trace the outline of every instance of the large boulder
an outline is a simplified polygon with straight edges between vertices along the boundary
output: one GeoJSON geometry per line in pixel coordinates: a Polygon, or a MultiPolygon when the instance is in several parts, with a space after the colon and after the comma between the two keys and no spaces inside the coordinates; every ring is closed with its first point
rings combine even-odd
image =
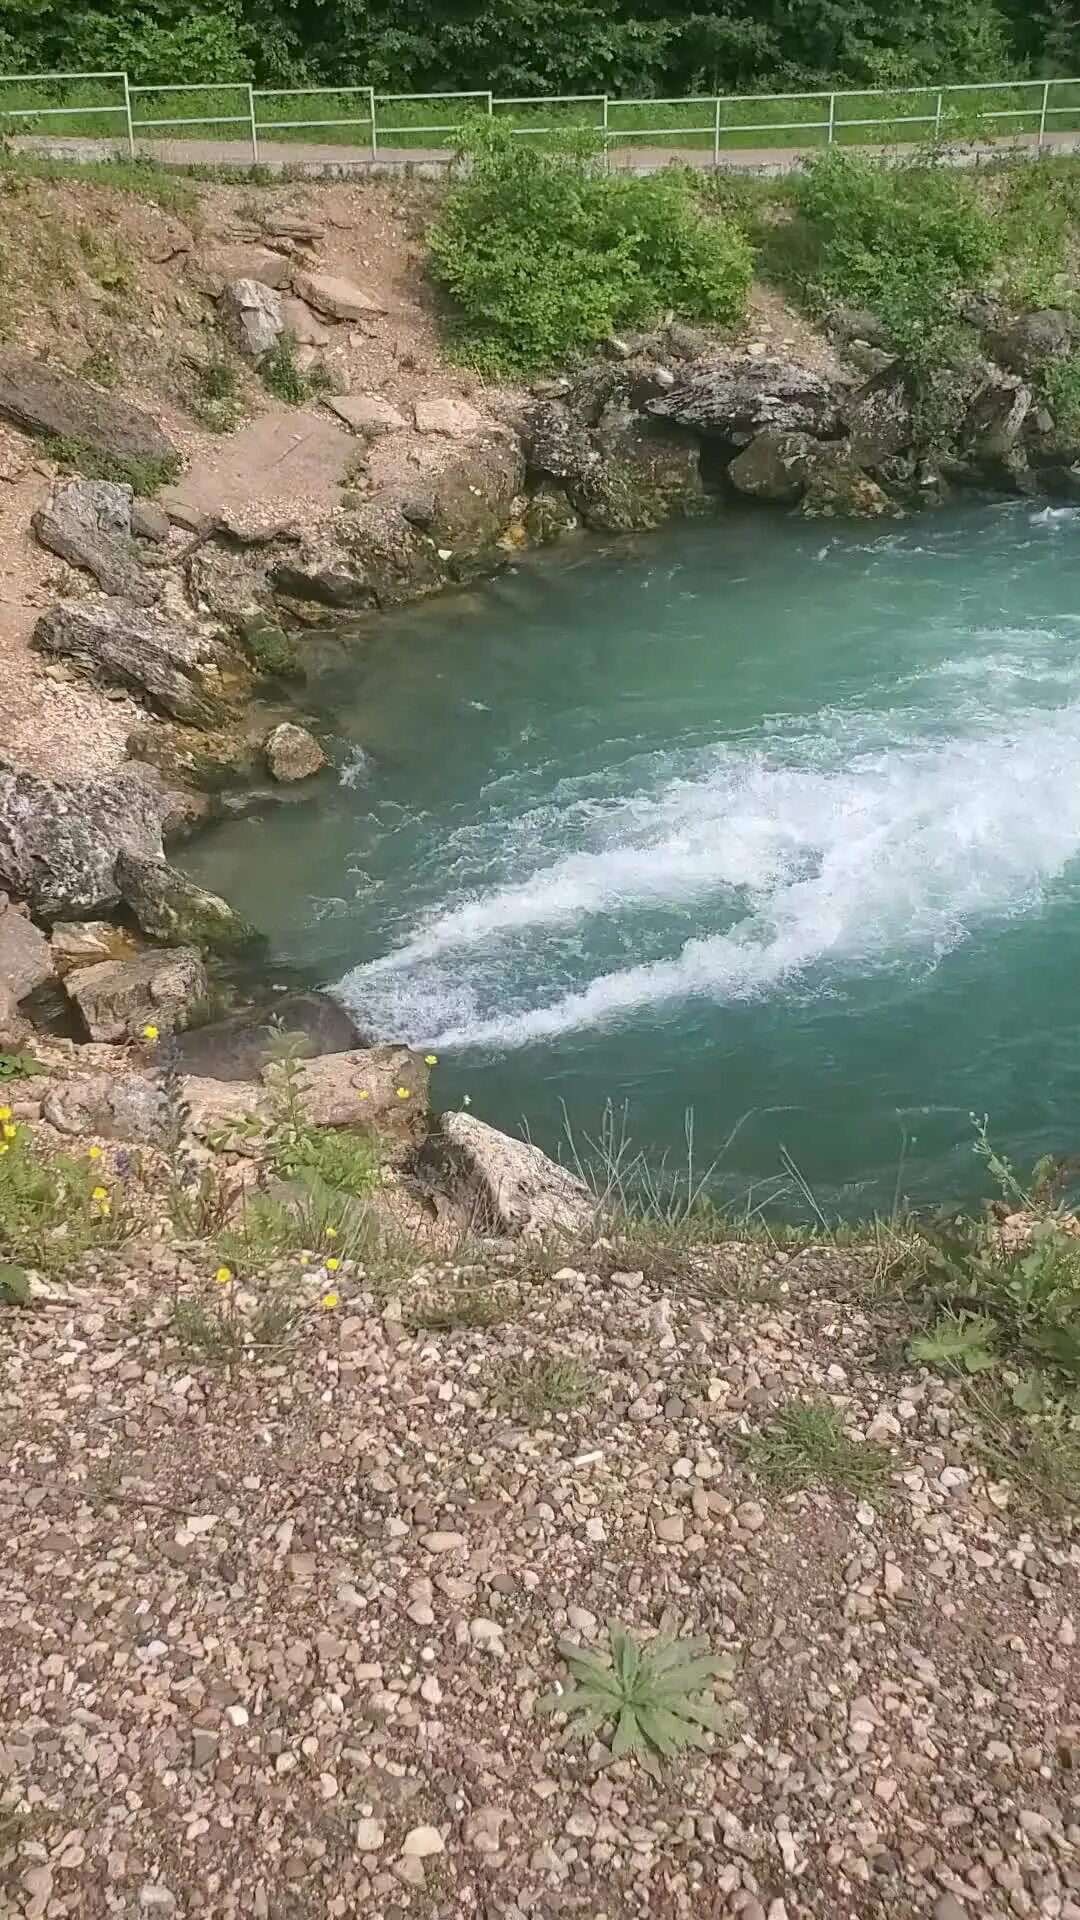
{"type": "Polygon", "coordinates": [[[163,952],[150,952],[129,960],[109,961],[79,969],[70,976],[66,987],[94,1041],[118,1041],[137,1036],[147,1024],[162,1030],[184,1026],[193,1007],[208,996],[208,981],[199,953],[194,948],[176,948],[163,952]]]}
{"type": "Polygon", "coordinates": [[[282,295],[276,288],[255,278],[237,278],[227,285],[222,295],[222,306],[230,333],[240,351],[248,358],[258,362],[275,346],[285,330],[282,295]]]}
{"type": "Polygon", "coordinates": [[[120,897],[115,864],[122,848],[152,858],[162,856],[161,795],[137,768],[123,768],[108,777],[76,781],[49,780],[0,760],[0,885],[46,918],[92,915],[116,905],[120,897]]]}
{"type": "Polygon", "coordinates": [[[213,1076],[217,1081],[257,1083],[266,1067],[280,1056],[284,1047],[295,1060],[349,1053],[362,1043],[362,1035],[344,1008],[328,994],[312,992],[276,996],[271,1006],[246,1009],[227,1018],[192,1029],[175,1039],[175,1054],[183,1071],[200,1076],[213,1076]]]}
{"type": "Polygon", "coordinates": [[[524,451],[529,468],[544,477],[578,486],[599,462],[600,456],[589,422],[561,400],[549,399],[538,404],[527,417],[523,437],[524,451]]]}
{"type": "Polygon", "coordinates": [[[34,512],[32,526],[40,543],[70,564],[90,572],[107,594],[123,597],[138,607],[151,605],[160,595],[161,584],[146,573],[131,535],[133,494],[131,487],[114,482],[75,480],[56,486],[45,506],[34,512]]]}
{"type": "Polygon", "coordinates": [[[222,649],[199,632],[153,612],[104,599],[60,601],[37,621],[31,643],[40,652],[70,659],[109,682],[125,687],[180,721],[201,728],[213,727],[222,717],[222,704],[209,689],[210,669],[222,659],[222,649]]]}
{"type": "MultiPolygon", "coordinates": [[[[315,1057],[302,1061],[294,1071],[293,1083],[301,1115],[308,1125],[338,1127],[408,1138],[423,1130],[428,1106],[428,1068],[421,1057],[405,1047],[387,1045],[315,1057]]],[[[269,1090],[281,1084],[282,1066],[272,1062],[263,1071],[263,1078],[269,1090]]]]}
{"type": "Polygon", "coordinates": [[[163,860],[121,850],[116,861],[116,878],[122,899],[142,929],[153,937],[174,946],[189,945],[212,951],[228,951],[259,944],[261,935],[224,900],[198,885],[163,860]]]}
{"type": "Polygon", "coordinates": [[[911,448],[917,437],[917,394],[915,377],[904,363],[896,361],[875,375],[854,393],[843,409],[852,457],[861,465],[875,467],[889,457],[911,448]]]}
{"type": "Polygon", "coordinates": [[[702,512],[706,502],[700,463],[700,445],[696,438],[677,429],[665,430],[654,423],[633,416],[601,424],[595,434],[599,455],[598,463],[573,490],[573,499],[586,525],[597,531],[622,532],[660,527],[676,517],[702,512]]]}
{"type": "Polygon", "coordinates": [[[445,1114],[425,1143],[420,1163],[439,1189],[447,1193],[458,1215],[472,1231],[509,1237],[577,1236],[591,1231],[599,1213],[596,1199],[583,1182],[529,1143],[504,1134],[464,1111],[445,1114]]]}
{"type": "Polygon", "coordinates": [[[669,391],[646,401],[644,410],[654,417],[669,420],[705,436],[739,444],[767,427],[831,437],[842,430],[841,406],[847,390],[843,383],[796,364],[771,359],[733,356],[697,369],[669,391]]]}
{"type": "Polygon", "coordinates": [[[0,416],[23,430],[85,448],[116,461],[169,469],[178,465],[178,452],[153,417],[126,399],[119,398],[16,348],[0,348],[0,416]]]}
{"type": "Polygon", "coordinates": [[[4,980],[0,977],[0,1050],[16,1049],[30,1036],[30,1024],[20,1011],[16,997],[4,980]]]}
{"type": "Polygon", "coordinates": [[[815,449],[806,461],[806,483],[801,505],[802,512],[810,517],[877,518],[896,511],[892,501],[881,485],[859,465],[846,446],[825,444],[815,449]]]}
{"type": "Polygon", "coordinates": [[[97,1074],[77,1077],[51,1084],[42,1104],[43,1118],[56,1132],[71,1136],[95,1136],[136,1144],[154,1144],[161,1140],[169,1120],[164,1090],[156,1079],[147,1075],[125,1075],[97,1074]]]}
{"type": "Polygon", "coordinates": [[[1031,388],[1016,377],[998,377],[989,379],[972,401],[964,420],[961,437],[960,450],[962,456],[995,465],[1011,454],[1020,440],[1033,400],[1031,388]]]}
{"type": "Polygon", "coordinates": [[[1024,314],[992,329],[987,335],[987,344],[994,358],[1004,367],[1026,378],[1036,375],[1051,361],[1066,358],[1072,351],[1078,335],[1077,319],[1065,309],[1045,309],[1024,314]]]}
{"type": "Polygon", "coordinates": [[[806,489],[808,460],[817,443],[808,434],[767,429],[757,435],[732,459],[727,468],[728,479],[739,492],[768,502],[791,503],[801,498],[806,489]]]}
{"type": "Polygon", "coordinates": [[[278,782],[291,783],[310,778],[327,765],[326,755],[316,739],[307,729],[292,722],[284,722],[273,728],[263,744],[268,773],[278,782]]]}
{"type": "Polygon", "coordinates": [[[0,895],[0,981],[11,993],[17,1003],[52,976],[54,969],[53,956],[47,939],[26,916],[9,905],[4,895],[0,895]]]}

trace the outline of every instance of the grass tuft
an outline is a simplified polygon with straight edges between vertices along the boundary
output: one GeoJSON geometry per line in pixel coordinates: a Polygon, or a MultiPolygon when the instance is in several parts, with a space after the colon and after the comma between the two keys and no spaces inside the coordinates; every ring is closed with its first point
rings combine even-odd
{"type": "Polygon", "coordinates": [[[846,1431],[839,1413],[827,1403],[806,1401],[788,1404],[769,1427],[747,1437],[744,1443],[746,1460],[753,1471],[781,1492],[796,1492],[814,1484],[860,1496],[880,1494],[889,1472],[889,1456],[875,1444],[853,1441],[846,1431]]]}
{"type": "Polygon", "coordinates": [[[530,1360],[509,1362],[498,1376],[494,1389],[496,1402],[502,1410],[516,1417],[532,1420],[572,1413],[581,1407],[592,1394],[594,1384],[587,1370],[575,1359],[548,1359],[536,1357],[530,1360]]]}

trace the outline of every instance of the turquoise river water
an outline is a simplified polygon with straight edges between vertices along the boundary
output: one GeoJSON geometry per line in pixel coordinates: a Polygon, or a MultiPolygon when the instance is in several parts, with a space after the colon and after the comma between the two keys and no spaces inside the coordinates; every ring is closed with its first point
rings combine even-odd
{"type": "Polygon", "coordinates": [[[1021,1160],[1080,1144],[1080,513],[1008,503],[878,528],[834,527],[753,512],[609,547],[529,560],[483,590],[382,619],[351,647],[315,642],[306,705],[339,763],[316,787],[217,829],[188,851],[187,866],[267,930],[276,960],[311,968],[369,1025],[437,1051],[436,1095],[558,1150],[567,1116],[578,1135],[595,1134],[611,1101],[641,1148],[682,1161],[686,1111],[693,1110],[695,1159],[729,1200],[764,1193],[787,1161],[830,1213],[854,1216],[891,1203],[898,1188],[919,1203],[964,1197],[979,1187],[970,1115],[989,1113],[995,1141],[1021,1160]]]}

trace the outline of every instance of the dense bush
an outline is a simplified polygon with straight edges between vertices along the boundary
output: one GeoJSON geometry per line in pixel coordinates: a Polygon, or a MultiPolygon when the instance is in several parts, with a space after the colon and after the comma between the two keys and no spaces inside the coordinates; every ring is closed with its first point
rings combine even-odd
{"type": "Polygon", "coordinates": [[[954,170],[924,166],[914,169],[883,166],[835,148],[813,163],[800,178],[796,196],[804,243],[802,271],[806,289],[821,306],[840,303],[873,311],[912,358],[939,353],[951,325],[951,297],[960,289],[980,286],[999,258],[1000,236],[995,220],[978,199],[971,180],[954,170]]]}
{"type": "Polygon", "coordinates": [[[753,271],[750,248],[742,232],[728,220],[704,216],[695,205],[689,180],[674,171],[646,177],[607,177],[595,168],[585,142],[569,143],[559,150],[533,148],[498,121],[481,121],[465,137],[472,172],[452,190],[429,237],[432,274],[452,303],[451,326],[459,356],[489,374],[528,372],[559,363],[624,326],[642,323],[669,309],[684,316],[729,323],[741,316],[753,271]]]}
{"type": "Polygon", "coordinates": [[[492,87],[502,94],[601,90],[628,95],[800,88],[829,80],[870,86],[997,78],[1014,68],[1072,74],[1080,65],[1080,26],[1069,0],[835,0],[611,0],[419,0],[406,10],[395,0],[215,0],[143,0],[131,7],[114,0],[5,0],[0,12],[0,70],[28,72],[126,65],[140,82],[251,76],[264,85],[370,83],[383,90],[492,87]]]}

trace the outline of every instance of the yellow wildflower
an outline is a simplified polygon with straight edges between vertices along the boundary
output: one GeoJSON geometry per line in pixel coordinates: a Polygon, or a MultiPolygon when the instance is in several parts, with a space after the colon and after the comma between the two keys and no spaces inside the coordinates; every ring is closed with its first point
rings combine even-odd
{"type": "Polygon", "coordinates": [[[14,1140],[17,1136],[17,1127],[13,1124],[9,1123],[5,1123],[3,1127],[3,1135],[4,1139],[9,1141],[14,1140]]]}
{"type": "Polygon", "coordinates": [[[328,1272],[335,1272],[339,1269],[340,1263],[337,1258],[331,1257],[326,1260],[325,1265],[328,1272]]]}
{"type": "Polygon", "coordinates": [[[229,1283],[233,1276],[230,1268],[223,1265],[216,1270],[215,1278],[218,1283],[224,1285],[229,1283]]]}
{"type": "Polygon", "coordinates": [[[144,1026],[142,1030],[142,1034],[143,1038],[152,1043],[157,1041],[159,1037],[159,1028],[155,1025],[151,1023],[144,1026]]]}
{"type": "Polygon", "coordinates": [[[9,1150],[7,1143],[0,1142],[0,1155],[6,1154],[9,1150]]]}
{"type": "Polygon", "coordinates": [[[101,1217],[106,1218],[110,1217],[112,1209],[110,1201],[107,1200],[99,1204],[99,1213],[101,1217]]]}
{"type": "Polygon", "coordinates": [[[95,1160],[102,1158],[102,1150],[100,1146],[96,1145],[92,1145],[88,1150],[88,1159],[95,1160]]]}
{"type": "Polygon", "coordinates": [[[306,1266],[310,1261],[310,1253],[306,1251],[301,1251],[299,1258],[301,1266],[306,1266]]]}
{"type": "Polygon", "coordinates": [[[430,1053],[425,1056],[425,1064],[430,1067],[435,1066],[438,1062],[438,1057],[435,1053],[430,1053]]]}
{"type": "Polygon", "coordinates": [[[0,1122],[10,1121],[12,1114],[10,1106],[4,1105],[0,1107],[0,1122]]]}
{"type": "Polygon", "coordinates": [[[398,1098],[404,1100],[410,1098],[410,1089],[400,1086],[396,1089],[398,1098]]]}
{"type": "Polygon", "coordinates": [[[361,1089],[358,1094],[358,1097],[361,1101],[366,1100],[370,1097],[368,1090],[361,1089]]]}
{"type": "Polygon", "coordinates": [[[108,1195],[107,1191],[103,1186],[98,1186],[94,1188],[91,1196],[94,1201],[99,1203],[108,1200],[108,1195]]]}
{"type": "Polygon", "coordinates": [[[331,1310],[337,1307],[339,1303],[339,1295],[333,1291],[329,1291],[322,1296],[322,1304],[325,1309],[331,1310]]]}
{"type": "Polygon", "coordinates": [[[327,1225],[325,1229],[326,1238],[327,1237],[332,1239],[337,1237],[337,1229],[331,1225],[327,1225]]]}

